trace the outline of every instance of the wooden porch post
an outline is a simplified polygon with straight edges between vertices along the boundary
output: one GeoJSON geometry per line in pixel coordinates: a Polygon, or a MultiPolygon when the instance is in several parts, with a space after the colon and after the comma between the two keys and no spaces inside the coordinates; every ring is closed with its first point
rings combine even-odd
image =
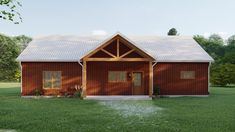
{"type": "Polygon", "coordinates": [[[87,80],[86,82],[87,78],[86,80],[87,76],[86,73],[87,75],[86,68],[87,70],[86,66],[87,68],[87,63],[85,59],[83,62],[82,76],[82,85],[83,89],[82,93],[83,97],[86,97],[86,84],[87,80]]]}
{"type": "Polygon", "coordinates": [[[152,61],[149,61],[149,96],[151,97],[153,93],[153,72],[152,61]]]}

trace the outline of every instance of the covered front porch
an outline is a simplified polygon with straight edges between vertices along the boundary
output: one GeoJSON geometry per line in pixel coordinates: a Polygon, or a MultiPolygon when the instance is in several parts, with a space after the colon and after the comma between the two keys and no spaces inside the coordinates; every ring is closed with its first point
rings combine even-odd
{"type": "MultiPolygon", "coordinates": [[[[89,98],[93,98],[92,96],[102,96],[99,98],[106,96],[113,96],[114,98],[118,98],[124,96],[128,96],[132,95],[138,97],[143,96],[149,95],[147,96],[152,96],[153,86],[153,62],[156,60],[146,53],[122,36],[117,35],[112,37],[105,42],[99,47],[98,47],[85,56],[80,60],[82,64],[83,70],[82,68],[82,73],[83,97],[90,96],[89,98]]],[[[135,99],[135,97],[132,98],[135,99]]]]}

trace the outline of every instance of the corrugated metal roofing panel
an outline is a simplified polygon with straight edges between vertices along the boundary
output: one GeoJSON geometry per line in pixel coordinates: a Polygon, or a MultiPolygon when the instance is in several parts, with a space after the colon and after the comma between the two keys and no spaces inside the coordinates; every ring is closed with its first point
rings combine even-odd
{"type": "MultiPolygon", "coordinates": [[[[37,61],[41,62],[45,61],[50,62],[56,62],[65,61],[67,62],[80,61],[81,58],[102,44],[107,40],[107,36],[87,36],[89,37],[83,36],[84,37],[78,36],[48,36],[34,39],[20,55],[17,59],[19,61],[28,61],[37,62],[37,61]]],[[[117,33],[127,39],[135,45],[157,60],[157,62],[209,62],[214,61],[196,42],[192,37],[172,36],[161,37],[155,36],[132,36],[126,37],[119,33],[117,33]]],[[[116,35],[110,36],[112,37],[116,35]]]]}

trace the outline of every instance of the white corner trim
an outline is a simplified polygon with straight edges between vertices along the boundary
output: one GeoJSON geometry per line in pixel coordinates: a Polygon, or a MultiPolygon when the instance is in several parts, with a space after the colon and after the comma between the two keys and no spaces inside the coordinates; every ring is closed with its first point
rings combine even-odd
{"type": "Polygon", "coordinates": [[[80,66],[81,65],[82,68],[83,66],[79,60],[78,62],[80,66]]]}
{"type": "Polygon", "coordinates": [[[20,66],[20,72],[21,78],[20,76],[21,89],[21,95],[22,93],[23,86],[22,81],[22,67],[21,62],[19,62],[20,66]]]}
{"type": "Polygon", "coordinates": [[[82,68],[82,72],[81,79],[82,83],[81,82],[82,86],[83,86],[83,84],[82,85],[84,78],[83,77],[84,72],[83,74],[83,66],[79,60],[78,62],[79,64],[82,68]]]}
{"type": "Polygon", "coordinates": [[[208,92],[209,94],[210,82],[210,71],[211,61],[208,66],[208,92]]]}

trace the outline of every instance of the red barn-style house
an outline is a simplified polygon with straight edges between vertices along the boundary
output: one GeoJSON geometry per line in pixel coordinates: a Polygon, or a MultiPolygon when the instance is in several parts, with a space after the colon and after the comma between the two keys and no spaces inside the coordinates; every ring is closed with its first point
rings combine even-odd
{"type": "Polygon", "coordinates": [[[62,95],[75,87],[82,86],[84,96],[123,95],[147,95],[152,96],[154,87],[160,88],[160,95],[166,96],[177,95],[208,95],[209,66],[213,60],[196,42],[192,37],[172,36],[161,37],[153,36],[132,36],[127,37],[119,33],[117,33],[110,37],[98,36],[83,37],[67,36],[51,36],[34,39],[20,55],[17,59],[21,63],[22,81],[21,92],[22,96],[34,95],[36,89],[40,89],[44,95],[62,95]]]}

